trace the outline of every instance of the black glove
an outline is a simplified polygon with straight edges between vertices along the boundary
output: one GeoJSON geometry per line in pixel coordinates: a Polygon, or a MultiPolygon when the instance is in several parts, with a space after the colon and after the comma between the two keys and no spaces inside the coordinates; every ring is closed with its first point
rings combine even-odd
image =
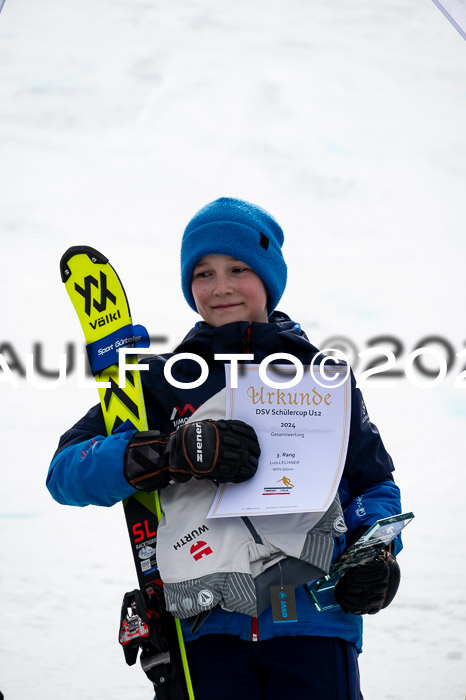
{"type": "Polygon", "coordinates": [[[395,557],[389,551],[384,551],[371,562],[353,567],[347,570],[336,584],[334,594],[337,601],[344,613],[361,614],[374,614],[387,607],[392,601],[398,589],[400,581],[400,570],[395,557]]]}
{"type": "Polygon", "coordinates": [[[163,435],[160,431],[154,430],[137,432],[131,439],[126,449],[124,460],[124,475],[126,479],[134,488],[144,491],[150,491],[162,489],[169,484],[170,480],[168,461],[168,456],[166,452],[169,438],[163,435]]]}
{"type": "Polygon", "coordinates": [[[125,477],[133,487],[139,490],[150,491],[164,488],[170,481],[183,482],[188,480],[193,476],[197,478],[208,478],[220,483],[230,482],[237,483],[245,481],[253,476],[257,470],[260,453],[260,449],[256,434],[253,428],[244,422],[236,420],[204,420],[186,424],[168,438],[157,431],[145,431],[136,433],[128,445],[125,456],[124,473],[125,477]]]}

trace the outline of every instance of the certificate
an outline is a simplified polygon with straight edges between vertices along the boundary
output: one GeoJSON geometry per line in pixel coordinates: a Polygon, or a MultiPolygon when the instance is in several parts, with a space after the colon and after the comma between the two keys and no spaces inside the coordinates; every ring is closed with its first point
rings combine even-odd
{"type": "Polygon", "coordinates": [[[242,365],[237,378],[237,388],[231,388],[230,366],[225,365],[227,384],[226,418],[242,420],[255,428],[261,448],[258,470],[253,478],[241,484],[221,484],[218,489],[207,517],[252,516],[291,513],[325,512],[332,503],[339,485],[347,453],[351,408],[351,389],[347,367],[326,366],[324,371],[317,367],[305,367],[304,375],[297,386],[289,386],[296,370],[293,365],[268,365],[267,376],[275,381],[273,387],[261,380],[258,365],[242,365]],[[278,388],[277,376],[288,388],[278,388]]]}

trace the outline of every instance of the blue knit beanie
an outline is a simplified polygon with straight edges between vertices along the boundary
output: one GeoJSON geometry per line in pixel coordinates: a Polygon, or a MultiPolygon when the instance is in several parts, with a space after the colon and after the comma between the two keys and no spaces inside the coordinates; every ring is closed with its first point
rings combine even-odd
{"type": "Polygon", "coordinates": [[[183,235],[181,253],[181,269],[183,293],[192,310],[197,310],[191,289],[192,273],[195,265],[203,257],[210,254],[223,254],[231,256],[247,264],[259,275],[265,286],[270,298],[268,312],[272,312],[278,304],[286,285],[287,269],[281,250],[284,239],[283,231],[274,218],[266,211],[258,206],[242,200],[224,197],[206,205],[189,222],[183,235]]]}

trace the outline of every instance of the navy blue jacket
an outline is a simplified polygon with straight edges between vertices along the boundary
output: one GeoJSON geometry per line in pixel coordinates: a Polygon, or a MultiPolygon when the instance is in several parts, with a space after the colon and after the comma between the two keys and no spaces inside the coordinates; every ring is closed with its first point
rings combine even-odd
{"type": "MultiPolygon", "coordinates": [[[[296,323],[280,312],[274,312],[267,324],[238,322],[214,328],[202,322],[196,325],[176,349],[176,353],[189,352],[203,357],[209,365],[209,376],[205,383],[194,389],[177,388],[166,381],[163,373],[164,365],[173,354],[160,355],[144,361],[151,369],[141,372],[149,428],[157,429],[168,434],[185,422],[204,402],[225,387],[224,362],[213,359],[215,353],[253,353],[256,364],[272,353],[290,353],[307,366],[318,352],[296,323]]],[[[135,492],[125,479],[123,472],[124,454],[128,443],[135,431],[128,422],[112,435],[106,436],[105,424],[99,403],[62,436],[47,477],[47,485],[53,497],[59,502],[67,505],[84,506],[90,504],[110,506],[135,492]]],[[[351,373],[352,391],[351,421],[347,455],[339,490],[348,533],[335,541],[335,557],[344,549],[347,537],[361,526],[371,524],[377,519],[401,512],[399,490],[392,480],[393,463],[384,446],[377,428],[370,421],[360,392],[351,373]]],[[[210,633],[231,633],[246,639],[290,635],[317,635],[341,637],[361,648],[362,626],[360,616],[347,615],[338,609],[318,613],[302,587],[297,589],[298,621],[278,624],[272,621],[270,607],[257,619],[216,608],[195,636],[186,629],[186,640],[210,633]]],[[[199,364],[191,360],[182,360],[173,365],[172,376],[182,382],[192,382],[199,377],[199,364]]],[[[396,547],[401,548],[399,540],[396,547]]]]}

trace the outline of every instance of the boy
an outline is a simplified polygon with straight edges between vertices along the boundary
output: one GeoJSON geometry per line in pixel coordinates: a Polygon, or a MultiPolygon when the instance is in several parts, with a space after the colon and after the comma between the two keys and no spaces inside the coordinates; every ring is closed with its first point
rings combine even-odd
{"type": "MultiPolygon", "coordinates": [[[[223,398],[225,383],[224,361],[213,358],[216,353],[253,353],[256,364],[272,353],[291,353],[307,366],[318,353],[295,322],[275,309],[285,289],[287,270],[282,254],[283,232],[274,218],[262,208],[239,199],[221,198],[200,209],[185,229],[181,253],[182,290],[188,303],[202,318],[174,352],[200,355],[209,365],[209,379],[194,389],[178,388],[165,380],[164,367],[171,354],[149,359],[150,370],[141,374],[150,433],[141,435],[126,424],[107,438],[100,406],[95,407],[61,438],[46,484],[56,501],[73,505],[111,505],[139,490],[160,490],[163,515],[159,528],[157,551],[168,607],[181,619],[196,700],[243,698],[277,700],[284,697],[341,700],[361,698],[357,660],[362,641],[361,614],[378,612],[392,601],[399,583],[399,569],[394,555],[401,544],[376,563],[358,567],[342,576],[335,593],[341,607],[318,613],[302,584],[318,577],[364,527],[381,518],[401,512],[399,491],[392,478],[393,465],[378,432],[370,422],[360,393],[351,374],[351,422],[346,460],[336,499],[314,528],[306,520],[306,514],[279,516],[281,529],[276,538],[261,533],[261,518],[229,518],[204,521],[218,483],[241,482],[254,477],[261,449],[254,429],[241,421],[225,420],[223,398]],[[200,521],[219,545],[201,560],[210,562],[200,577],[184,574],[178,549],[167,545],[180,523],[185,532],[193,532],[200,521]],[[273,623],[267,584],[276,582],[277,571],[291,577],[296,590],[297,622],[273,623]],[[298,559],[288,553],[296,537],[303,537],[309,545],[298,559]],[[210,607],[196,603],[197,594],[209,587],[210,607]],[[256,568],[276,556],[278,563],[258,577],[256,568]],[[95,445],[81,457],[92,439],[95,445]]],[[[180,359],[172,369],[173,378],[185,383],[196,380],[200,367],[190,359],[180,359]]]]}

